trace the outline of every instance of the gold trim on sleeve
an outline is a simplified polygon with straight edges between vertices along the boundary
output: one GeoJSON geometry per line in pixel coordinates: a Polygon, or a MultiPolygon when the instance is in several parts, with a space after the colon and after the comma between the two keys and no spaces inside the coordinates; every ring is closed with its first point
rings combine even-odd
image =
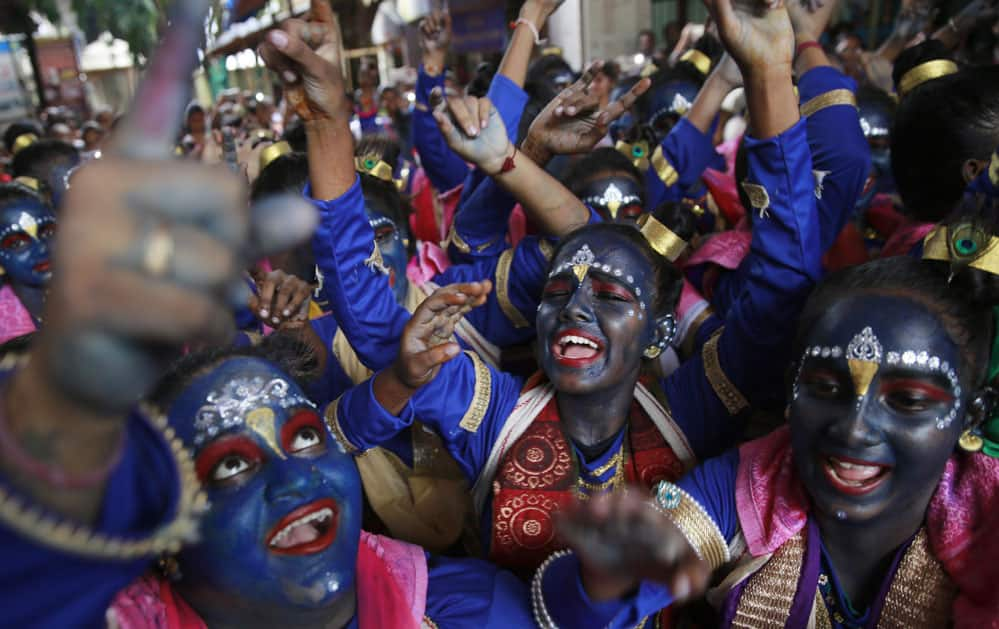
{"type": "Polygon", "coordinates": [[[857,108],[857,103],[855,95],[850,89],[842,88],[826,92],[814,97],[800,106],[800,115],[804,117],[812,115],[821,110],[832,106],[841,105],[848,105],[857,108]]]}
{"type": "Polygon", "coordinates": [[[516,328],[525,328],[531,325],[518,309],[512,304],[509,294],[509,277],[515,249],[511,248],[506,250],[500,255],[497,266],[496,275],[496,296],[501,309],[506,316],[516,328]]]}
{"type": "Polygon", "coordinates": [[[208,509],[208,501],[200,486],[190,454],[168,424],[165,416],[148,405],[141,405],[140,411],[144,420],[162,435],[170,450],[180,484],[176,514],[172,521],[160,527],[150,536],[140,539],[110,537],[93,531],[87,527],[66,520],[60,521],[29,504],[24,504],[21,499],[0,486],[0,523],[40,546],[91,559],[125,561],[157,556],[164,553],[176,554],[185,542],[196,541],[199,516],[208,509]]]}
{"type": "Polygon", "coordinates": [[[348,440],[339,423],[338,416],[338,407],[340,399],[338,398],[327,406],[324,415],[324,420],[327,427],[335,438],[339,441],[347,453],[352,453],[356,452],[360,449],[348,440]]]}
{"type": "Polygon", "coordinates": [[[928,81],[958,72],[958,68],[955,62],[945,59],[935,59],[916,66],[904,74],[899,82],[898,91],[899,96],[902,97],[920,85],[928,81]]]}
{"type": "Polygon", "coordinates": [[[538,239],[538,246],[540,251],[546,260],[550,261],[554,253],[555,249],[551,242],[544,238],[538,239]]]}
{"type": "Polygon", "coordinates": [[[667,481],[661,481],[655,490],[655,502],[658,509],[678,527],[699,557],[708,563],[713,571],[729,562],[731,558],[727,544],[717,524],[697,501],[680,487],[667,481]]]}
{"type": "Polygon", "coordinates": [[[476,433],[489,407],[491,396],[491,372],[488,366],[474,352],[466,351],[465,353],[473,360],[475,375],[475,382],[473,398],[459,425],[463,429],[472,433],[476,433]]]}
{"type": "Polygon", "coordinates": [[[680,61],[691,63],[701,74],[706,76],[709,74],[711,67],[711,59],[700,50],[690,49],[680,57],[680,61]]]}
{"type": "Polygon", "coordinates": [[[464,254],[469,254],[471,251],[471,247],[459,234],[454,224],[452,224],[444,248],[446,249],[448,244],[454,245],[458,251],[464,254]]]}
{"type": "Polygon", "coordinates": [[[706,376],[715,393],[731,415],[735,415],[747,408],[749,404],[742,394],[726,375],[721,367],[718,352],[718,345],[722,330],[720,330],[705,343],[702,349],[702,357],[706,376]]]}
{"type": "Polygon", "coordinates": [[[693,353],[696,342],[698,332],[700,328],[714,312],[712,306],[708,306],[699,313],[688,327],[686,334],[682,340],[680,346],[680,352],[681,358],[685,358],[690,357],[693,353]]]}
{"type": "Polygon", "coordinates": [[[805,547],[805,531],[800,531],[775,551],[767,563],[748,579],[740,599],[731,624],[733,628],[745,629],[767,627],[782,627],[786,625],[797,588],[805,547]]]}
{"type": "Polygon", "coordinates": [[[667,187],[673,186],[678,180],[679,174],[665,156],[660,145],[653,153],[650,162],[655,171],[658,176],[667,187]]]}

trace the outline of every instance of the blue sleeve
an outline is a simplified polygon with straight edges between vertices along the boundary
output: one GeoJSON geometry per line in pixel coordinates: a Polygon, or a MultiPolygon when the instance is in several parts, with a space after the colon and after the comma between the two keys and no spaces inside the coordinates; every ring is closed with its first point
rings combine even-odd
{"type": "Polygon", "coordinates": [[[479,560],[433,557],[428,554],[428,579],[426,616],[440,628],[464,627],[482,629],[504,629],[534,627],[527,586],[513,575],[487,562],[479,560]]]}
{"type": "MultiPolygon", "coordinates": [[[[642,619],[649,618],[672,603],[672,598],[666,585],[644,581],[634,594],[618,600],[595,602],[587,595],[582,582],[578,556],[572,554],[553,561],[545,570],[542,581],[542,590],[547,611],[558,627],[607,627],[628,629],[639,626],[642,619]]],[[[739,531],[739,525],[735,502],[735,483],[739,460],[738,450],[733,449],[721,456],[707,461],[695,468],[677,484],[703,507],[707,514],[718,526],[726,542],[730,543],[739,531]]]]}
{"type": "Polygon", "coordinates": [[[723,331],[705,343],[700,354],[683,363],[663,384],[674,415],[700,460],[724,451],[740,438],[750,401],[765,398],[783,389],[782,371],[788,360],[790,335],[808,294],[821,275],[820,225],[817,218],[810,156],[804,119],[783,133],[766,141],[745,137],[748,167],[747,184],[755,189],[755,211],[751,250],[739,269],[745,280],[741,290],[726,314],[723,331]]]}
{"type": "MultiPolygon", "coordinates": [[[[105,627],[105,612],[116,594],[145,572],[157,558],[151,555],[128,559],[102,559],[62,550],[41,542],[34,536],[23,536],[9,527],[6,516],[0,518],[0,546],[3,550],[4,566],[0,580],[0,605],[5,626],[61,629],[67,627],[105,627]]],[[[159,432],[134,414],[127,422],[125,450],[121,461],[109,477],[100,513],[91,531],[117,542],[146,539],[158,534],[177,515],[181,477],[170,446],[159,432]]],[[[60,516],[40,511],[36,529],[47,538],[54,535],[42,522],[66,522],[60,516]]],[[[23,497],[17,502],[12,498],[3,501],[7,515],[19,509],[16,502],[30,505],[30,500],[23,497]]],[[[15,496],[19,493],[0,478],[0,487],[6,496],[15,496]]],[[[99,546],[99,541],[84,538],[84,547],[99,546]]]]}
{"type": "Polygon", "coordinates": [[[347,391],[327,414],[327,419],[347,442],[348,450],[364,451],[380,445],[411,424],[416,419],[435,430],[470,482],[476,481],[502,428],[517,402],[523,383],[520,379],[491,368],[473,354],[465,352],[443,365],[435,379],[418,390],[399,416],[392,415],[379,404],[372,389],[374,378],[347,391]]]}
{"type": "MultiPolygon", "coordinates": [[[[840,103],[823,107],[806,117],[807,137],[812,156],[815,179],[815,192],[821,228],[820,250],[824,252],[830,248],[853,213],[857,199],[862,192],[871,168],[870,148],[860,125],[858,110],[855,104],[836,101],[840,103]]],[[[820,66],[805,73],[797,84],[803,109],[820,98],[841,90],[856,93],[856,83],[834,67],[820,66]]]]}
{"type": "Polygon", "coordinates": [[[452,189],[461,184],[470,170],[465,161],[448,147],[433,117],[429,101],[430,92],[437,86],[443,89],[445,77],[443,72],[435,77],[429,76],[421,65],[418,75],[416,89],[416,100],[412,121],[412,141],[428,178],[436,190],[442,193],[452,189]]]}
{"type": "Polygon", "coordinates": [[[675,201],[683,198],[685,191],[697,183],[701,175],[707,167],[718,164],[720,157],[715,150],[711,135],[703,133],[683,117],[671,130],[659,147],[666,162],[666,168],[658,172],[654,164],[649,167],[646,174],[646,206],[651,209],[666,201],[675,201]]]}
{"type": "Polygon", "coordinates": [[[333,341],[338,329],[335,318],[331,314],[327,314],[308,322],[326,349],[326,363],[322,375],[308,384],[307,389],[308,398],[320,406],[323,406],[334,400],[355,384],[339,363],[332,349],[333,341]]]}
{"type": "Polygon", "coordinates": [[[351,188],[337,199],[326,201],[312,199],[310,186],[306,187],[305,196],[318,209],[320,220],[312,241],[312,245],[317,267],[322,277],[321,297],[327,300],[338,324],[363,364],[376,371],[392,363],[398,352],[398,342],[411,315],[395,301],[387,277],[367,264],[376,250],[374,235],[364,210],[364,199],[358,177],[351,188]]]}

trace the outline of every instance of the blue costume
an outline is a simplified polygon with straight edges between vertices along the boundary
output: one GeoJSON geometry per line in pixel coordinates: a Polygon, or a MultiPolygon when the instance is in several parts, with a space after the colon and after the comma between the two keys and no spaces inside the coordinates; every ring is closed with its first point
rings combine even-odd
{"type": "MultiPolygon", "coordinates": [[[[771,348],[782,344],[810,289],[819,278],[819,225],[815,211],[811,161],[802,121],[775,138],[762,141],[747,138],[749,178],[769,193],[768,215],[755,229],[750,256],[743,262],[747,268],[745,289],[728,314],[724,331],[705,343],[700,355],[684,363],[678,371],[661,383],[670,411],[662,410],[675,430],[666,440],[685,466],[718,453],[741,436],[741,422],[734,419],[750,408],[747,396],[776,378],[783,363],[771,361],[771,348]]],[[[436,378],[417,392],[399,417],[390,414],[376,402],[370,382],[351,389],[326,413],[327,422],[348,446],[360,452],[386,442],[417,418],[437,430],[467,478],[485,490],[475,495],[482,526],[488,540],[493,523],[489,491],[497,465],[497,444],[515,413],[524,413],[524,406],[514,407],[528,395],[545,387],[526,387],[523,379],[492,369],[473,354],[466,353],[443,365],[436,378]]],[[[603,456],[582,471],[600,482],[607,471],[603,456]]],[[[644,411],[656,408],[646,397],[642,403],[644,411]]],[[[541,414],[542,400],[533,417],[541,414]]]]}

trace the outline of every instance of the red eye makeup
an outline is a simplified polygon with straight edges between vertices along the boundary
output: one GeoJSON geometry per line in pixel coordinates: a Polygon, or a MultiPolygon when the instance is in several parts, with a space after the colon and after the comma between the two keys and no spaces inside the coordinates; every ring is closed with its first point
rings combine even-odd
{"type": "Polygon", "coordinates": [[[222,436],[204,447],[199,453],[195,462],[196,471],[199,479],[202,483],[210,483],[215,469],[221,462],[230,457],[239,457],[252,464],[261,462],[264,454],[254,441],[248,437],[240,435],[222,436]]]}

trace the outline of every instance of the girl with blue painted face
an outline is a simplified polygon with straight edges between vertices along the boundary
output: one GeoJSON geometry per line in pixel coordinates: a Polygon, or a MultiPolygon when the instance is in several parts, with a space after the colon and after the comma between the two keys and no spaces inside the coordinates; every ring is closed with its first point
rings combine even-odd
{"type": "Polygon", "coordinates": [[[168,410],[169,423],[193,454],[196,472],[210,504],[200,523],[201,540],[164,564],[172,580],[150,575],[124,591],[113,606],[113,613],[128,627],[170,626],[179,617],[182,626],[408,627],[433,626],[519,626],[530,622],[526,588],[512,577],[480,561],[432,559],[420,548],[361,531],[361,481],[354,461],[324,423],[319,411],[289,372],[301,374],[314,367],[305,348],[274,335],[255,348],[188,355],[178,363],[152,396],[152,403],[168,410]]]}
{"type": "Polygon", "coordinates": [[[42,198],[26,187],[17,183],[0,185],[0,275],[3,285],[0,289],[0,317],[0,342],[31,332],[41,325],[46,289],[51,278],[51,247],[56,225],[56,219],[50,207],[42,198]]]}
{"type": "MultiPolygon", "coordinates": [[[[638,574],[648,579],[637,597],[619,603],[620,618],[640,617],[675,595],[682,597],[705,588],[707,570],[719,570],[720,589],[713,598],[724,626],[740,626],[759,609],[767,609],[769,619],[753,626],[772,627],[817,625],[837,627],[920,626],[990,627],[999,613],[993,587],[999,550],[993,535],[999,487],[999,461],[983,454],[977,431],[992,401],[982,387],[992,316],[972,292],[950,283],[947,264],[894,257],[830,275],[810,298],[799,323],[787,426],[708,462],[676,484],[660,483],[651,505],[634,496],[584,508],[568,520],[563,531],[583,558],[585,586],[613,599],[635,589],[638,574]]],[[[540,579],[562,578],[579,565],[575,557],[562,557],[540,579]]],[[[552,599],[549,609],[560,620],[573,613],[570,602],[552,599]]]]}

